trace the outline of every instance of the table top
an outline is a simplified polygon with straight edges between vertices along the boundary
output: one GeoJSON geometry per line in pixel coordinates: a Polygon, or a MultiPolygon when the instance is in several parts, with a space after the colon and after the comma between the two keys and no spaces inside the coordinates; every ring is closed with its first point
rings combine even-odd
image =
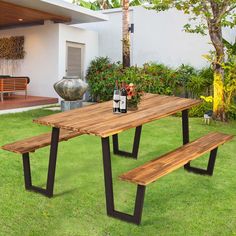
{"type": "Polygon", "coordinates": [[[107,137],[144,124],[176,113],[192,107],[201,103],[200,100],[189,99],[172,96],[166,96],[154,94],[146,94],[144,95],[137,111],[128,111],[127,113],[113,114],[112,109],[112,101],[104,102],[81,108],[48,116],[33,120],[36,123],[53,127],[66,129],[80,132],[84,134],[94,135],[102,137],[107,137]]]}

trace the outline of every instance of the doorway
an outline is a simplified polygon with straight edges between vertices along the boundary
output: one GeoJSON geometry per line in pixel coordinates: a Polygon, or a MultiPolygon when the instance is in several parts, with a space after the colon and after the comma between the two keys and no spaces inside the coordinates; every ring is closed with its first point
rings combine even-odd
{"type": "Polygon", "coordinates": [[[85,52],[84,54],[85,49],[85,45],[84,44],[69,42],[67,42],[66,45],[67,52],[66,67],[66,76],[79,76],[79,78],[84,79],[84,58],[85,52]]]}

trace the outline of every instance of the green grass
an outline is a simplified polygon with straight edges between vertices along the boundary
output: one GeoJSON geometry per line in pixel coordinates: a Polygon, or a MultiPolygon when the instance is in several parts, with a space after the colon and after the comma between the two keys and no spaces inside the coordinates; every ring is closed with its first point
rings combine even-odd
{"type": "MultiPolygon", "coordinates": [[[[140,226],[126,223],[106,216],[101,149],[100,138],[85,135],[60,144],[55,185],[55,197],[51,199],[24,190],[21,156],[0,150],[0,235],[79,235],[84,236],[133,235],[137,236],[142,235],[148,236],[161,235],[236,235],[236,139],[220,147],[213,177],[200,176],[188,173],[182,168],[162,178],[147,188],[142,221],[140,226]]],[[[132,184],[118,180],[118,175],[181,145],[181,119],[177,117],[171,117],[144,125],[138,161],[112,156],[115,198],[116,209],[130,213],[133,209],[136,186],[132,184]]],[[[49,128],[32,123],[32,118],[53,114],[51,111],[36,110],[24,113],[0,116],[0,145],[20,139],[32,136],[49,131],[49,128]]],[[[220,131],[231,134],[236,134],[236,121],[228,124],[214,123],[209,126],[203,125],[201,119],[190,119],[190,132],[191,140],[212,131],[220,131]]],[[[31,159],[33,180],[35,185],[44,186],[47,174],[48,154],[49,148],[44,148],[33,154],[31,159]]],[[[121,134],[121,148],[130,149],[133,136],[133,129],[121,134]]],[[[194,161],[195,166],[206,167],[208,155],[194,161]]]]}

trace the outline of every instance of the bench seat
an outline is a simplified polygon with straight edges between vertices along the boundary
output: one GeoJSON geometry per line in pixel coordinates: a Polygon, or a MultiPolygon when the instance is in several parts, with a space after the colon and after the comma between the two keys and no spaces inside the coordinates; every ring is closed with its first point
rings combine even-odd
{"type": "Polygon", "coordinates": [[[25,190],[33,191],[44,195],[48,197],[53,197],[53,190],[55,175],[57,155],[58,143],[62,141],[66,141],[72,138],[82,135],[82,133],[75,131],[71,131],[63,129],[53,128],[52,133],[46,133],[9,144],[2,146],[1,149],[22,155],[25,186],[25,190]],[[30,158],[29,153],[34,152],[38,149],[45,147],[50,145],[51,146],[49,158],[48,173],[46,188],[37,187],[32,184],[31,170],[30,163],[30,158]]]}
{"type": "MultiPolygon", "coordinates": [[[[29,138],[22,140],[9,144],[2,146],[1,148],[4,150],[12,152],[19,154],[22,154],[31,152],[35,152],[36,150],[50,145],[51,141],[51,133],[46,133],[30,138],[29,138]]],[[[66,141],[77,136],[82,135],[78,132],[65,130],[61,129],[60,131],[59,142],[64,141],[66,141]]]]}
{"type": "Polygon", "coordinates": [[[27,85],[29,81],[29,78],[27,77],[13,77],[1,78],[0,76],[0,98],[3,103],[4,97],[3,95],[6,93],[10,93],[20,91],[25,91],[25,98],[27,98],[27,85]]]}
{"type": "Polygon", "coordinates": [[[165,175],[183,166],[189,162],[212,150],[216,148],[220,145],[232,139],[234,136],[225,134],[222,133],[214,132],[200,138],[179,148],[164,155],[151,161],[128,172],[123,174],[119,178],[122,180],[134,183],[139,185],[146,186],[151,183],[155,181],[165,175]]]}

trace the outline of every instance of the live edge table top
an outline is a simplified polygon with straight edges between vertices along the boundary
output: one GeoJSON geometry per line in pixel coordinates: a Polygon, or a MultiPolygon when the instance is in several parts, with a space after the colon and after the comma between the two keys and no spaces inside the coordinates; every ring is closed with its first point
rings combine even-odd
{"type": "Polygon", "coordinates": [[[144,124],[176,113],[190,108],[202,102],[197,100],[182,98],[171,96],[166,96],[154,94],[146,94],[144,95],[137,111],[128,111],[127,113],[113,114],[112,109],[112,101],[104,102],[81,108],[48,116],[33,120],[36,123],[53,127],[76,131],[80,132],[82,134],[96,135],[104,138],[144,124]]]}

